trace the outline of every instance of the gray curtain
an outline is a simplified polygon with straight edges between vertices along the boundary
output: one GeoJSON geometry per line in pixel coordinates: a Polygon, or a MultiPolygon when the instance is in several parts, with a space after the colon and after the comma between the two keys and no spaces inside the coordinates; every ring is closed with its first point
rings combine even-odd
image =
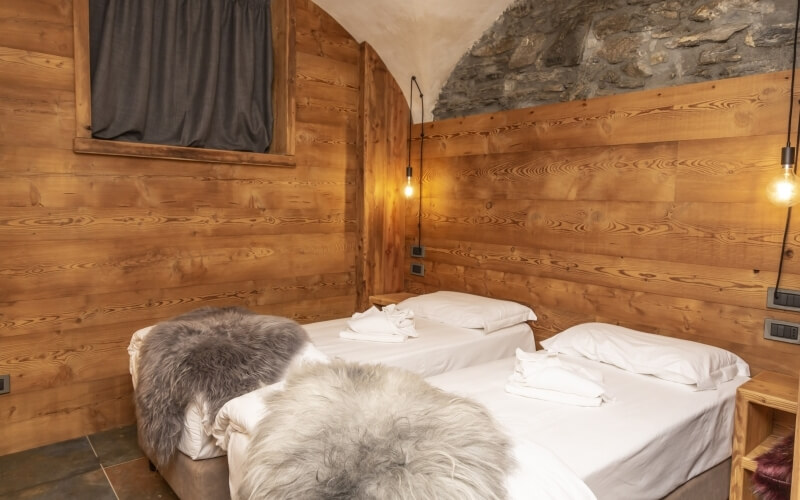
{"type": "Polygon", "coordinates": [[[90,0],[90,46],[93,137],[113,140],[267,153],[271,141],[273,121],[271,97],[273,62],[269,0],[90,0]]]}

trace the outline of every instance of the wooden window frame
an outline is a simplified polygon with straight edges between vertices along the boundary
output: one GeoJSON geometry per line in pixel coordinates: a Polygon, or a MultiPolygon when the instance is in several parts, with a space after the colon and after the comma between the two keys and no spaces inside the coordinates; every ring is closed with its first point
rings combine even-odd
{"type": "Polygon", "coordinates": [[[271,4],[274,65],[272,96],[274,113],[273,136],[270,153],[257,153],[107,140],[92,138],[91,117],[91,83],[89,45],[89,0],[73,0],[73,16],[76,128],[73,149],[75,153],[127,156],[219,163],[230,163],[287,167],[295,167],[295,13],[294,0],[272,0],[271,4]]]}

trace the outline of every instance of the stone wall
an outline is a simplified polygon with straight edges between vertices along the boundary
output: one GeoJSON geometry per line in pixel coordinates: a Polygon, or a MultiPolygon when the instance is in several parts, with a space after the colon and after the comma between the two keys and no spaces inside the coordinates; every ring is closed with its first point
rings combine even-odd
{"type": "Polygon", "coordinates": [[[789,69],[791,64],[796,2],[786,0],[517,0],[461,59],[443,87],[434,110],[434,119],[441,119],[640,90],[789,69]]]}

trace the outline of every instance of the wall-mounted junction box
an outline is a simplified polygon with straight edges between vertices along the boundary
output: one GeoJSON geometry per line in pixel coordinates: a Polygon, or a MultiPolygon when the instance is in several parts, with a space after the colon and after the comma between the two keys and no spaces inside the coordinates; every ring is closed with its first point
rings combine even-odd
{"type": "Polygon", "coordinates": [[[420,276],[424,276],[424,264],[420,263],[411,263],[410,269],[410,273],[414,275],[420,276]]]}
{"type": "Polygon", "coordinates": [[[0,395],[5,394],[10,392],[10,375],[0,375],[0,395]]]}
{"type": "Polygon", "coordinates": [[[767,339],[791,343],[800,344],[800,324],[790,322],[771,319],[765,319],[764,328],[764,337],[767,339]]]}
{"type": "Polygon", "coordinates": [[[786,310],[800,312],[800,291],[787,289],[777,289],[777,294],[775,287],[768,287],[767,306],[769,308],[786,310]]]}
{"type": "Polygon", "coordinates": [[[410,249],[411,257],[418,258],[424,258],[425,256],[425,247],[423,246],[411,246],[411,251],[410,249]]]}

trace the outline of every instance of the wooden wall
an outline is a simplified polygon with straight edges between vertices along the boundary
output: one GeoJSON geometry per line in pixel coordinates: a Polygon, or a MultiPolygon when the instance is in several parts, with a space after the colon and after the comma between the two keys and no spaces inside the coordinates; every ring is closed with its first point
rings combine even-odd
{"type": "MultiPolygon", "coordinates": [[[[540,318],[534,325],[537,341],[579,322],[602,321],[717,345],[741,354],[756,371],[767,369],[794,374],[800,373],[800,346],[762,339],[764,317],[800,322],[800,314],[765,309],[767,288],[775,284],[786,211],[768,204],[763,189],[769,175],[779,172],[780,147],[786,143],[789,75],[788,71],[434,122],[425,125],[422,244],[426,247],[424,279],[406,274],[406,290],[416,292],[444,289],[469,291],[531,304],[540,318]]],[[[781,287],[800,289],[800,264],[793,254],[800,243],[800,220],[792,223],[781,287]]],[[[417,205],[410,203],[406,213],[406,246],[416,240],[417,205]]]]}
{"type": "Polygon", "coordinates": [[[359,229],[359,253],[362,257],[356,271],[358,296],[357,300],[358,310],[369,308],[368,295],[403,291],[404,221],[405,199],[402,194],[405,171],[403,152],[407,144],[408,134],[409,109],[405,99],[396,82],[379,56],[366,41],[362,45],[361,58],[362,91],[359,112],[359,154],[363,155],[362,167],[358,178],[361,196],[357,198],[359,229]]]}
{"type": "MultiPolygon", "coordinates": [[[[200,306],[242,305],[262,313],[284,315],[306,322],[353,314],[358,293],[356,270],[374,248],[358,249],[359,169],[366,156],[359,152],[360,47],[348,33],[309,0],[296,0],[296,168],[286,168],[74,154],[75,120],[72,15],[71,0],[5,0],[0,7],[0,374],[11,374],[11,393],[0,397],[0,455],[134,422],[126,346],[135,330],[200,306]]],[[[395,84],[384,91],[400,94],[395,84]]],[[[370,243],[381,247],[382,239],[370,243]]]]}

